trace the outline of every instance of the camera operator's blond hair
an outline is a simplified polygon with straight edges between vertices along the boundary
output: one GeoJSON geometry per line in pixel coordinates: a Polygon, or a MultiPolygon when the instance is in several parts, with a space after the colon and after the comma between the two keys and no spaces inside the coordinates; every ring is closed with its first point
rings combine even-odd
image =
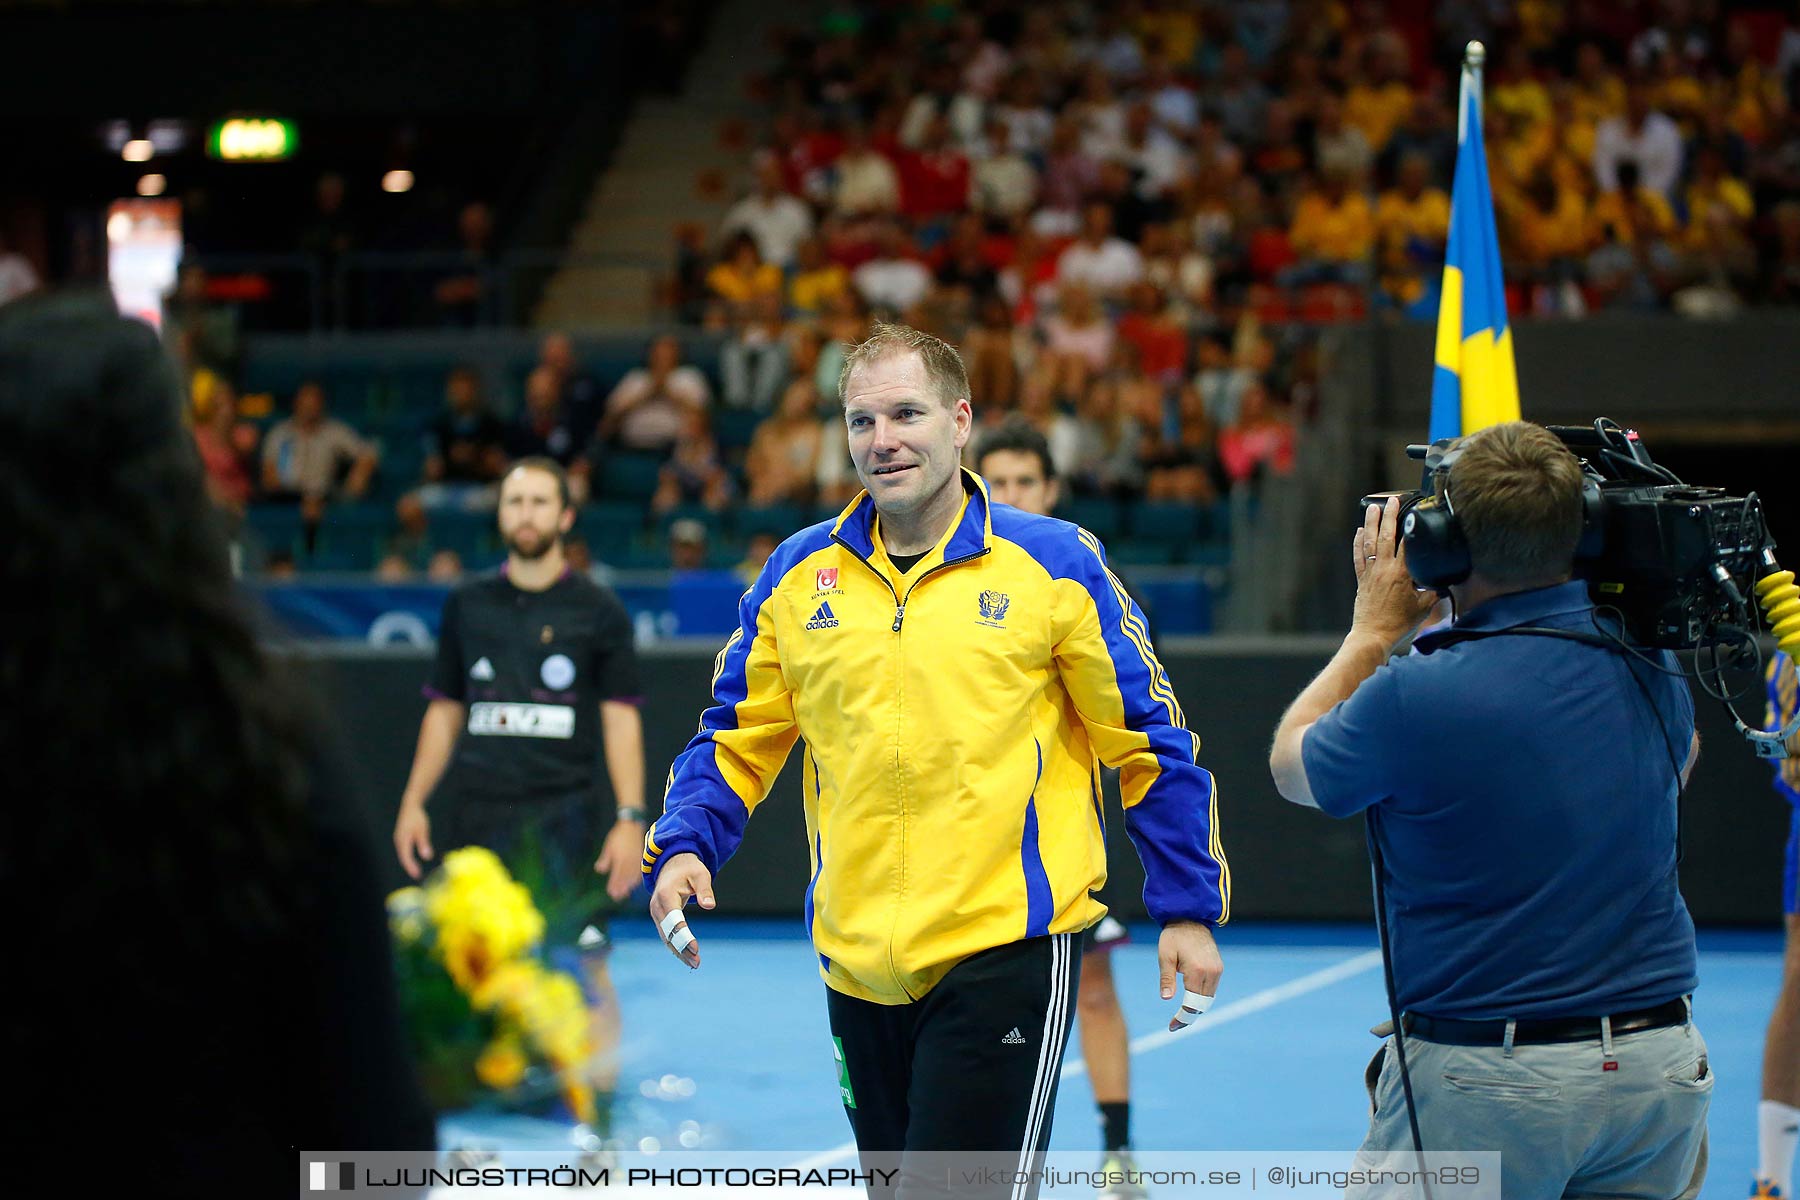
{"type": "Polygon", "coordinates": [[[1523,420],[1495,425],[1464,437],[1462,451],[1450,470],[1447,488],[1449,503],[1466,535],[1474,571],[1491,582],[1512,587],[1559,582],[1569,577],[1582,523],[1582,472],[1576,456],[1554,435],[1541,426],[1523,420]]]}

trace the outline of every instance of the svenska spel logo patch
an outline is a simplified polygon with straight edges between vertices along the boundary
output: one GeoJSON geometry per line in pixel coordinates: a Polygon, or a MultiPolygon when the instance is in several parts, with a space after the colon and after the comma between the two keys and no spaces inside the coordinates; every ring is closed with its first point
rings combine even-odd
{"type": "Polygon", "coordinates": [[[836,589],[838,585],[838,567],[816,569],[815,576],[816,591],[824,591],[836,589]]]}

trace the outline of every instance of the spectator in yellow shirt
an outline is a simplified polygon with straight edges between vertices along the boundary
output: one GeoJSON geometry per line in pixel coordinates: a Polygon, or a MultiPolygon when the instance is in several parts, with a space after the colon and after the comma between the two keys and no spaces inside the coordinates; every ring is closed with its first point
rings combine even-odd
{"type": "Polygon", "coordinates": [[[1413,92],[1401,78],[1394,54],[1381,43],[1370,43],[1366,55],[1370,67],[1367,79],[1358,79],[1349,87],[1344,104],[1344,117],[1347,123],[1361,130],[1371,148],[1377,156],[1386,148],[1394,132],[1410,113],[1413,105],[1413,92]]]}
{"type": "Polygon", "coordinates": [[[1594,204],[1592,216],[1593,241],[1613,240],[1627,246],[1635,245],[1639,239],[1654,240],[1671,238],[1678,232],[1678,224],[1668,203],[1656,190],[1640,183],[1639,168],[1635,162],[1626,159],[1617,166],[1618,188],[1600,193],[1594,204]]]}
{"type": "Polygon", "coordinates": [[[1287,273],[1287,283],[1327,282],[1366,283],[1369,277],[1369,259],[1375,236],[1374,217],[1365,195],[1349,187],[1350,174],[1341,170],[1325,170],[1317,187],[1308,190],[1300,199],[1289,231],[1290,244],[1302,261],[1287,273]]]}
{"type": "Polygon", "coordinates": [[[1687,225],[1683,235],[1687,249],[1696,254],[1718,255],[1737,260],[1750,248],[1750,225],[1754,215],[1754,204],[1748,185],[1727,173],[1723,155],[1715,146],[1701,145],[1695,161],[1695,177],[1686,190],[1687,225]]]}
{"type": "Polygon", "coordinates": [[[1553,150],[1579,163],[1593,162],[1596,129],[1594,120],[1588,115],[1586,106],[1582,104],[1573,84],[1565,80],[1559,80],[1551,86],[1552,115],[1547,127],[1553,142],[1553,150]]]}
{"type": "Polygon", "coordinates": [[[1526,186],[1520,205],[1508,213],[1508,228],[1510,233],[1509,260],[1540,281],[1554,278],[1585,255],[1590,245],[1591,225],[1587,202],[1580,188],[1582,173],[1579,166],[1572,166],[1572,173],[1547,167],[1536,172],[1526,186]]]}
{"type": "Polygon", "coordinates": [[[1547,164],[1558,145],[1557,130],[1550,120],[1523,122],[1506,113],[1496,111],[1486,129],[1491,171],[1496,188],[1522,189],[1539,168],[1547,164]]]}
{"type": "Polygon", "coordinates": [[[850,285],[848,273],[840,264],[826,259],[821,242],[816,238],[808,238],[797,246],[794,273],[788,283],[789,306],[803,315],[817,316],[829,310],[833,302],[849,293],[850,285]]]}
{"type": "Polygon", "coordinates": [[[1651,70],[1653,103],[1655,107],[1675,118],[1683,127],[1684,132],[1691,131],[1706,103],[1706,90],[1674,48],[1670,46],[1659,54],[1651,70]]]}
{"type": "Polygon", "coordinates": [[[1153,10],[1140,12],[1133,23],[1142,45],[1160,50],[1161,55],[1172,64],[1183,66],[1192,63],[1201,41],[1202,31],[1200,20],[1196,13],[1185,10],[1185,6],[1158,6],[1153,10]]]}
{"type": "Polygon", "coordinates": [[[770,294],[780,296],[782,289],[781,271],[773,265],[763,262],[754,238],[747,231],[738,233],[728,243],[719,263],[707,273],[706,282],[710,296],[715,300],[722,300],[733,313],[746,307],[754,297],[770,294]]]}
{"type": "Polygon", "coordinates": [[[1522,132],[1550,118],[1551,108],[1549,92],[1537,76],[1529,49],[1523,41],[1511,41],[1501,65],[1488,89],[1487,110],[1505,113],[1522,132]]]}
{"type": "Polygon", "coordinates": [[[1430,166],[1424,155],[1414,153],[1401,160],[1395,186],[1380,196],[1375,216],[1383,289],[1402,305],[1411,304],[1423,294],[1428,278],[1442,262],[1450,217],[1450,196],[1439,188],[1428,186],[1430,166]]]}

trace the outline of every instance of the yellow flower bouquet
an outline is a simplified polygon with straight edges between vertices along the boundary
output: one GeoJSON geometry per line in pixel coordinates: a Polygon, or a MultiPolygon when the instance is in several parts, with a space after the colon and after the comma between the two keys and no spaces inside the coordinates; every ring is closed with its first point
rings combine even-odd
{"type": "Polygon", "coordinates": [[[464,1108],[488,1099],[515,1106],[558,1094],[579,1121],[592,1122],[596,1106],[587,1071],[594,1049],[587,1010],[579,984],[567,974],[547,969],[538,956],[546,925],[531,896],[490,850],[474,846],[451,851],[423,886],[399,889],[387,898],[403,1010],[427,1094],[440,1109],[464,1108]]]}

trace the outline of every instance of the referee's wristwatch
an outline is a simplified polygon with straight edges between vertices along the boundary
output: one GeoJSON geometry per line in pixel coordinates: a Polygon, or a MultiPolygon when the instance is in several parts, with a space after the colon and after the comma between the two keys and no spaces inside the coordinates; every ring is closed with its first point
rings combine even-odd
{"type": "Polygon", "coordinates": [[[635,807],[619,807],[616,813],[616,820],[621,821],[629,821],[640,824],[648,824],[648,815],[646,809],[635,807]]]}

